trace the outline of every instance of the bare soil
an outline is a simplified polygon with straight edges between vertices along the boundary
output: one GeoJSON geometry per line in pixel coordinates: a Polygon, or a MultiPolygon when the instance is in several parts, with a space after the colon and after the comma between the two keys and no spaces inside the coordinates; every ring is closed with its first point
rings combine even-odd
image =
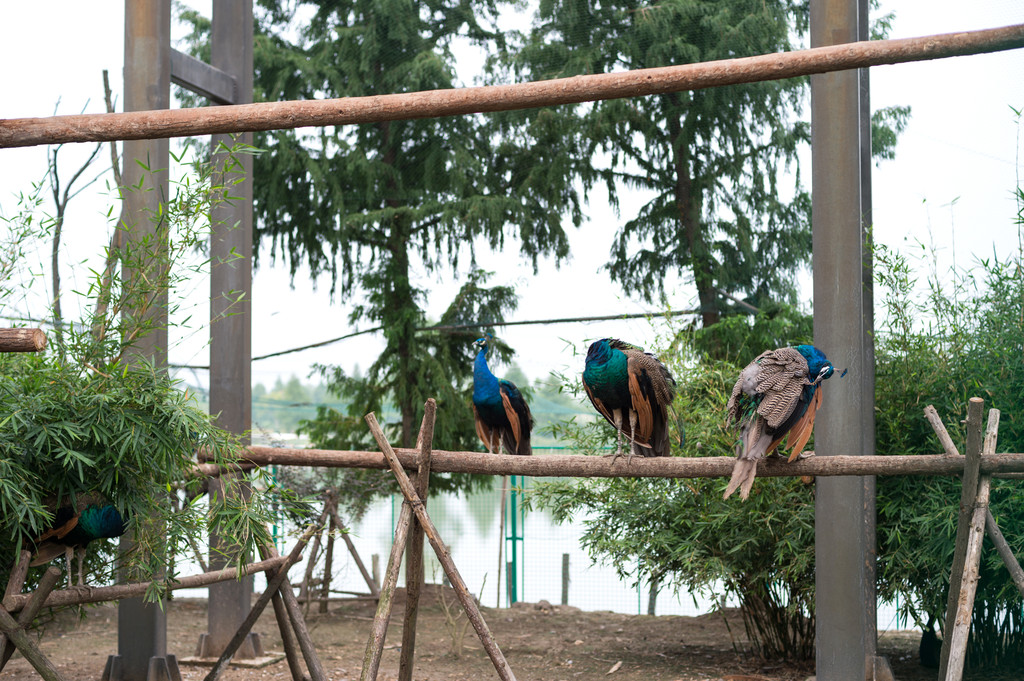
{"type": "MultiPolygon", "coordinates": [[[[488,626],[519,681],[567,681],[594,679],[617,681],[686,681],[716,679],[727,681],[803,681],[813,675],[813,664],[796,665],[760,660],[751,655],[738,610],[698,617],[626,615],[608,612],[586,612],[570,607],[541,604],[518,604],[510,609],[481,609],[488,626]]],[[[108,655],[117,652],[117,607],[109,605],[88,609],[82,619],[71,609],[58,614],[46,624],[40,640],[41,648],[69,681],[98,681],[108,655]]],[[[453,638],[446,629],[446,617],[439,597],[445,595],[454,612],[459,610],[451,592],[431,585],[423,601],[419,618],[414,677],[415,681],[442,681],[498,678],[471,626],[466,628],[462,654],[453,653],[453,638]]],[[[318,604],[313,605],[306,619],[321,660],[331,681],[358,679],[375,608],[373,601],[332,602],[327,614],[317,614],[318,604]]],[[[178,599],[168,603],[168,651],[181,659],[193,655],[200,634],[207,629],[206,600],[178,599]]],[[[917,664],[918,632],[885,632],[880,638],[880,652],[888,657],[898,679],[913,681],[936,678],[936,673],[917,664]]],[[[378,678],[387,681],[397,678],[404,598],[399,590],[378,678]]],[[[290,681],[287,663],[282,661],[261,669],[230,668],[222,677],[227,681],[290,681]]],[[[281,651],[280,636],[270,607],[255,626],[267,651],[281,651]]],[[[19,681],[39,678],[19,653],[0,675],[1,680],[19,681]]],[[[181,665],[184,681],[200,681],[209,670],[200,666],[181,665]]]]}

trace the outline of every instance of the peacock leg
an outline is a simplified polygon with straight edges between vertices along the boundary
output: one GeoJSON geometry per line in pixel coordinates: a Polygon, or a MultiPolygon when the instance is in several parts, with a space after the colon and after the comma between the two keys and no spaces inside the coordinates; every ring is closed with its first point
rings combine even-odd
{"type": "Polygon", "coordinates": [[[614,420],[614,424],[617,434],[617,448],[615,453],[611,455],[613,465],[617,458],[621,456],[622,452],[622,424],[621,411],[617,410],[613,410],[614,420]]]}
{"type": "Polygon", "coordinates": [[[85,554],[85,548],[80,548],[76,550],[76,554],[78,569],[78,586],[85,586],[84,578],[84,574],[83,565],[85,554]]]}
{"type": "Polygon", "coordinates": [[[67,570],[68,582],[68,588],[74,587],[72,567],[72,562],[71,560],[74,549],[70,546],[65,546],[65,557],[67,570]]]}
{"type": "Polygon", "coordinates": [[[627,459],[627,464],[630,462],[632,457],[635,443],[635,432],[638,420],[638,416],[636,412],[631,409],[629,411],[630,433],[629,431],[630,450],[627,459]]]}

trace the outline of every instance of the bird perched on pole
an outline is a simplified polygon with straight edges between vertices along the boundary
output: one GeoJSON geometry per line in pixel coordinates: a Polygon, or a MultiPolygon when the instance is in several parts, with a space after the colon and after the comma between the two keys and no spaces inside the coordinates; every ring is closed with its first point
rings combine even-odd
{"type": "Polygon", "coordinates": [[[670,456],[668,412],[675,395],[676,383],[665,366],[653,354],[644,352],[642,348],[611,337],[593,342],[588,348],[582,380],[588,397],[598,411],[619,432],[619,444],[613,460],[621,455],[623,434],[631,442],[627,462],[634,456],[670,456]]]}
{"type": "Polygon", "coordinates": [[[487,363],[488,342],[486,337],[475,340],[478,351],[474,364],[472,398],[476,430],[488,451],[492,453],[505,453],[531,456],[532,450],[530,439],[533,422],[529,408],[517,386],[510,381],[497,378],[489,369],[487,363]]]}
{"type": "Polygon", "coordinates": [[[742,370],[727,405],[729,422],[739,427],[740,439],[736,447],[737,461],[724,495],[726,499],[739,488],[741,498],[747,499],[754,480],[758,461],[774,451],[783,439],[789,436],[790,463],[799,456],[811,435],[816,413],[822,402],[821,382],[833,375],[834,368],[823,352],[811,344],[765,351],[742,370]]]}
{"type": "Polygon", "coordinates": [[[123,535],[127,529],[127,522],[115,506],[95,494],[82,494],[77,497],[76,504],[69,500],[56,509],[52,526],[35,540],[36,550],[30,565],[35,566],[44,564],[63,554],[66,559],[69,584],[72,580],[71,557],[73,553],[77,555],[79,585],[84,584],[83,571],[83,562],[87,545],[94,540],[104,538],[114,538],[123,535]]]}

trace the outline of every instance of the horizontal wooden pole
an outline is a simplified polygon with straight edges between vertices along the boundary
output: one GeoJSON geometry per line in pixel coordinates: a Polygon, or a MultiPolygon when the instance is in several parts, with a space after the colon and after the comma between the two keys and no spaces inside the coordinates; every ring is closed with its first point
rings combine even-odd
{"type": "Polygon", "coordinates": [[[38,328],[0,328],[0,352],[39,352],[45,349],[46,343],[46,337],[45,332],[38,328]]]}
{"type": "MultiPolygon", "coordinates": [[[[432,472],[456,472],[495,475],[525,475],[533,477],[655,477],[678,478],[730,477],[735,461],[735,457],[633,457],[629,462],[622,456],[613,462],[610,457],[573,455],[545,455],[523,456],[432,450],[432,472]]],[[[961,475],[965,457],[944,455],[912,455],[866,456],[846,455],[811,457],[788,464],[782,459],[769,459],[758,464],[757,477],[904,475],[961,475]]],[[[263,446],[250,446],[244,458],[260,466],[272,465],[388,469],[383,453],[378,452],[283,448],[263,446]]],[[[984,473],[993,474],[1024,471],[1024,453],[983,454],[981,468],[984,473]]],[[[419,452],[415,449],[395,449],[404,469],[417,470],[419,452]]]]}
{"type": "Polygon", "coordinates": [[[923,37],[860,42],[750,57],[614,73],[590,75],[508,85],[464,88],[325,100],[288,101],[185,109],[0,120],[0,148],[72,142],[148,139],[319,126],[330,126],[500,111],[641,96],[769,80],[778,80],[820,73],[1007,50],[1024,47],[1024,24],[1006,27],[923,37]]]}
{"type": "MultiPolygon", "coordinates": [[[[101,602],[143,596],[150,582],[135,582],[104,587],[86,587],[82,586],[51,592],[42,607],[53,607],[101,602]]],[[[230,567],[221,570],[183,577],[169,585],[169,590],[203,587],[214,583],[236,579],[238,575],[238,568],[230,567]]],[[[288,556],[270,558],[243,566],[242,576],[254,574],[276,568],[288,560],[288,556]]],[[[18,594],[4,598],[4,605],[10,612],[20,611],[29,601],[31,594],[18,594]]]]}

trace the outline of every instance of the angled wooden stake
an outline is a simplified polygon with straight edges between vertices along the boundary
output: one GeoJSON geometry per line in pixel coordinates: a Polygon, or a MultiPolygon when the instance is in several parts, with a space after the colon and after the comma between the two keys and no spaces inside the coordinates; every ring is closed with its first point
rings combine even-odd
{"type": "MultiPolygon", "coordinates": [[[[412,673],[414,660],[419,601],[424,582],[424,565],[423,561],[424,533],[422,526],[417,519],[412,525],[408,543],[406,562],[406,606],[404,615],[398,681],[412,681],[412,673]]],[[[426,502],[428,493],[434,425],[436,414],[436,401],[432,397],[425,402],[425,411],[421,426],[417,444],[420,451],[420,458],[416,479],[414,484],[418,497],[426,502]]]]}
{"type": "Polygon", "coordinates": [[[515,681],[515,677],[506,660],[492,637],[482,616],[440,536],[432,522],[406,473],[376,419],[374,413],[369,413],[365,417],[371,431],[386,457],[408,503],[412,508],[454,589],[469,619],[477,633],[500,678],[504,681],[515,681]]]}
{"type": "Polygon", "coordinates": [[[364,657],[360,681],[375,681],[378,672],[393,605],[393,599],[403,555],[413,515],[410,504],[406,501],[402,506],[386,571],[375,616],[364,657]]]}
{"type": "Polygon", "coordinates": [[[367,570],[356,548],[349,535],[349,530],[342,521],[336,510],[332,510],[332,517],[341,537],[345,543],[371,594],[375,599],[379,599],[380,595],[380,588],[374,578],[367,570]]]}
{"type": "MultiPolygon", "coordinates": [[[[46,571],[40,580],[28,603],[19,614],[17,621],[18,625],[24,629],[31,624],[42,607],[44,602],[60,578],[61,573],[58,568],[51,566],[46,571]]],[[[5,635],[0,635],[3,641],[0,651],[0,672],[4,668],[15,650],[13,643],[5,635]]]]}
{"type": "Polygon", "coordinates": [[[301,556],[303,550],[314,532],[319,532],[322,527],[324,516],[321,516],[321,523],[317,525],[311,525],[299,539],[286,560],[275,572],[268,581],[267,587],[254,604],[233,637],[226,646],[220,657],[205,677],[204,681],[215,681],[227,666],[229,662],[246,638],[259,617],[281,587],[287,577],[287,571],[301,556]]]}
{"type": "MultiPolygon", "coordinates": [[[[313,646],[312,639],[304,620],[302,611],[285,572],[285,576],[277,592],[281,595],[294,635],[297,640],[312,681],[326,681],[327,676],[313,646]]],[[[274,544],[259,547],[262,557],[276,557],[278,553],[274,544]]],[[[321,514],[317,526],[321,528],[326,519],[326,512],[321,514]]]]}
{"type": "Polygon", "coordinates": [[[4,607],[0,606],[0,629],[45,681],[63,681],[63,678],[53,664],[40,650],[33,640],[4,607]]]}
{"type": "MultiPolygon", "coordinates": [[[[946,610],[942,630],[943,636],[938,679],[960,678],[959,675],[950,676],[951,647],[961,594],[967,561],[975,505],[979,492],[980,466],[983,442],[982,435],[982,416],[985,402],[980,398],[974,397],[969,400],[966,427],[965,463],[962,481],[962,488],[953,561],[949,579],[950,583],[946,610]]],[[[985,501],[987,507],[988,486],[986,482],[985,501]]]]}

